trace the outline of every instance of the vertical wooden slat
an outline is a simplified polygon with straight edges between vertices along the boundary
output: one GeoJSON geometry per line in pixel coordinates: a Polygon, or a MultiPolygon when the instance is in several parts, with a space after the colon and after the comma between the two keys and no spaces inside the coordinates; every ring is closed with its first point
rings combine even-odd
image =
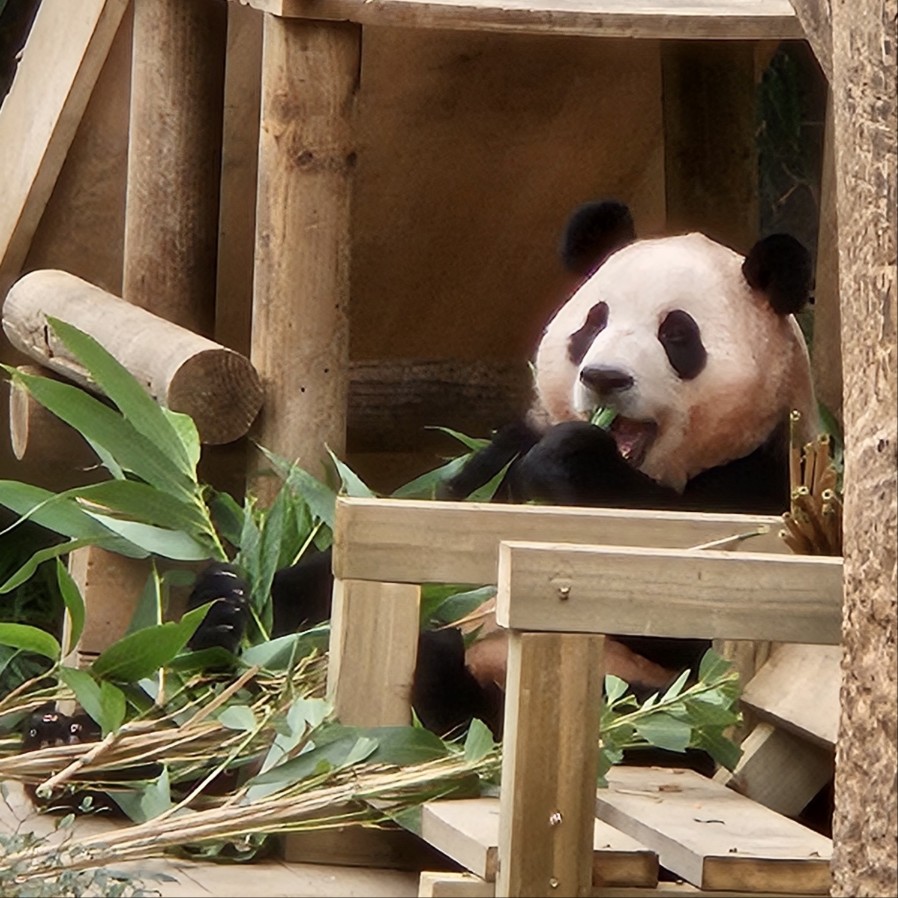
{"type": "Polygon", "coordinates": [[[578,896],[591,894],[593,838],[601,690],[602,636],[510,632],[500,807],[499,866],[496,885],[496,896],[578,896]]]}
{"type": "Polygon", "coordinates": [[[213,333],[223,81],[226,32],[226,4],[220,0],[186,3],[181,0],[134,0],[130,134],[125,222],[123,298],[176,323],[209,337],[213,333]]]}
{"type": "MultiPolygon", "coordinates": [[[[348,308],[349,290],[350,178],[355,163],[351,123],[360,65],[360,28],[354,25],[282,19],[268,15],[264,22],[261,114],[251,359],[263,379],[267,398],[254,435],[259,443],[317,473],[315,463],[325,457],[325,443],[337,454],[343,454],[348,388],[348,308]]],[[[268,487],[263,485],[254,489],[265,500],[268,487]]]]}
{"type": "Polygon", "coordinates": [[[410,693],[415,666],[419,625],[419,586],[404,584],[336,580],[334,586],[328,673],[328,696],[341,723],[355,726],[406,725],[410,724],[410,693]]]}

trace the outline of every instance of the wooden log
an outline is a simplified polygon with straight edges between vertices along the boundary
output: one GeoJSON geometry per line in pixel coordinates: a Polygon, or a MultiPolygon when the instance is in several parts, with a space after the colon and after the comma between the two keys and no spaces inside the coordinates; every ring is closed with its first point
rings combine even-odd
{"type": "MultiPolygon", "coordinates": [[[[95,454],[88,444],[74,429],[33,399],[23,386],[10,381],[9,408],[10,442],[14,457],[30,471],[26,482],[56,492],[103,479],[105,475],[95,454]]],[[[54,377],[54,372],[38,366],[26,365],[17,368],[25,374],[54,377]]]]}
{"type": "Polygon", "coordinates": [[[614,766],[608,774],[609,788],[599,790],[596,802],[597,815],[657,851],[662,865],[701,889],[731,890],[739,894],[779,891],[798,894],[827,895],[830,880],[829,861],[832,851],[832,841],[690,770],[614,766]]]}
{"type": "Polygon", "coordinates": [[[91,386],[86,376],[45,323],[48,315],[68,322],[94,337],[134,375],[163,406],[193,416],[203,443],[226,443],[245,435],[262,403],[262,390],[257,374],[245,357],[124,301],[68,273],[53,270],[32,272],[19,280],[10,291],[3,308],[3,329],[11,343],[20,351],[82,385],[91,386]]]}
{"type": "Polygon", "coordinates": [[[598,545],[564,545],[548,543],[501,542],[498,566],[497,621],[502,626],[533,630],[702,638],[759,639],[837,645],[841,637],[842,563],[840,558],[739,553],[598,545]]]}
{"type": "Polygon", "coordinates": [[[499,860],[496,883],[496,895],[541,898],[547,895],[586,896],[591,893],[593,874],[593,845],[600,709],[603,637],[566,634],[524,633],[510,633],[500,803],[499,860]]]}
{"type": "Polygon", "coordinates": [[[129,154],[125,224],[123,298],[166,319],[209,337],[213,333],[224,68],[227,8],[220,0],[186,3],[181,0],[136,0],[133,35],[129,154]]]}
{"type": "Polygon", "coordinates": [[[437,582],[483,584],[496,583],[498,550],[500,540],[547,540],[559,543],[592,543],[625,546],[656,546],[690,548],[709,541],[764,530],[736,548],[792,555],[777,534],[781,521],[778,517],[703,513],[549,507],[395,499],[359,499],[340,497],[337,502],[334,559],[335,575],[349,579],[418,583],[437,582]]]}
{"type": "Polygon", "coordinates": [[[407,726],[411,722],[410,695],[416,660],[419,625],[419,587],[406,584],[344,581],[337,579],[334,588],[327,684],[328,696],[341,723],[356,726],[407,726]]]}
{"type": "Polygon", "coordinates": [[[38,224],[127,5],[127,0],[85,0],[73,6],[63,0],[46,0],[38,11],[11,90],[0,108],[0,145],[16,148],[15,152],[4,152],[0,158],[0,194],[4,198],[0,208],[0,297],[19,274],[38,224]]]}
{"type": "Polygon", "coordinates": [[[833,876],[833,896],[898,894],[898,712],[895,704],[898,572],[894,537],[898,526],[898,487],[896,471],[898,380],[898,276],[895,263],[898,249],[898,48],[895,38],[897,0],[857,0],[831,4],[833,51],[833,95],[842,341],[844,421],[846,435],[844,518],[845,589],[840,728],[836,762],[833,876]]]}
{"type": "MultiPolygon", "coordinates": [[[[265,383],[265,405],[254,434],[260,444],[318,474],[316,463],[326,457],[325,444],[339,455],[344,452],[348,387],[350,179],[354,161],[351,122],[360,64],[360,28],[353,25],[285,20],[268,15],[264,28],[253,326],[251,358],[265,383]]],[[[273,496],[274,486],[263,485],[254,491],[264,500],[273,496]]]]}

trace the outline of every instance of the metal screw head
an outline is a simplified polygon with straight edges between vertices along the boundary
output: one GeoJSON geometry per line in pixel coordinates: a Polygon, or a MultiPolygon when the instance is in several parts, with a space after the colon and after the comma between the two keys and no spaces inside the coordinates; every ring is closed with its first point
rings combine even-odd
{"type": "Polygon", "coordinates": [[[556,810],[550,814],[549,819],[549,824],[554,827],[559,825],[562,823],[563,819],[561,812],[556,810]]]}
{"type": "Polygon", "coordinates": [[[559,586],[557,589],[557,593],[559,600],[564,601],[569,599],[571,591],[571,587],[566,585],[564,586],[559,586]]]}

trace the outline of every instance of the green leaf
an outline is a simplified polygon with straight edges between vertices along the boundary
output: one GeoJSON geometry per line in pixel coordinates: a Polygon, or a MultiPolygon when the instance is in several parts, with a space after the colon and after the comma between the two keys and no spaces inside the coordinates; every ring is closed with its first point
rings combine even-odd
{"type": "Polygon", "coordinates": [[[139,630],[163,624],[162,607],[162,583],[154,564],[153,568],[148,576],[126,631],[124,635],[128,635],[139,630]]]}
{"type": "Polygon", "coordinates": [[[120,727],[124,720],[126,709],[126,701],[124,693],[112,683],[98,681],[86,670],[64,667],[59,669],[59,677],[75,694],[76,699],[87,714],[100,726],[104,736],[120,727]]]}
{"type": "Polygon", "coordinates": [[[314,517],[323,521],[332,531],[334,524],[336,493],[326,485],[298,466],[290,464],[282,458],[259,445],[260,451],[269,459],[285,480],[285,484],[305,501],[314,517]]]}
{"type": "Polygon", "coordinates": [[[181,531],[167,529],[146,524],[114,518],[87,510],[86,513],[113,531],[148,553],[179,561],[203,561],[208,559],[212,551],[210,546],[202,544],[189,535],[181,531]]]}
{"type": "Polygon", "coordinates": [[[14,573],[0,586],[0,594],[7,593],[28,580],[43,562],[66,554],[79,548],[93,544],[92,540],[73,540],[37,551],[14,573]]]}
{"type": "Polygon", "coordinates": [[[111,480],[69,490],[61,495],[78,499],[79,505],[86,510],[121,516],[143,523],[162,527],[168,529],[182,530],[191,535],[208,534],[211,529],[204,508],[199,501],[188,502],[149,485],[131,480],[111,480]]]}
{"type": "Polygon", "coordinates": [[[257,722],[253,713],[252,709],[245,705],[232,705],[223,709],[216,717],[222,725],[229,729],[249,732],[254,730],[257,726],[257,722]]]}
{"type": "Polygon", "coordinates": [[[467,590],[447,596],[432,612],[431,619],[443,624],[452,623],[473,612],[485,602],[495,596],[497,591],[496,587],[490,585],[471,590],[467,590]]]}
{"type": "Polygon", "coordinates": [[[111,796],[125,814],[135,823],[144,823],[158,816],[171,808],[172,804],[170,789],[170,777],[167,767],[163,767],[162,771],[157,779],[147,784],[144,789],[137,791],[132,789],[112,792],[111,796]]]}
{"type": "Polygon", "coordinates": [[[135,430],[153,444],[173,462],[183,474],[192,477],[195,469],[181,435],[181,427],[177,428],[159,405],[129,371],[119,362],[95,339],[72,325],[48,315],[47,321],[66,347],[87,370],[96,384],[115,404],[135,430]]]}
{"type": "Polygon", "coordinates": [[[515,459],[512,459],[492,478],[488,482],[477,489],[467,497],[467,501],[476,502],[487,502],[492,500],[495,494],[505,477],[508,470],[515,459]]]}
{"type": "Polygon", "coordinates": [[[14,381],[26,387],[36,401],[74,428],[92,443],[102,445],[123,469],[129,471],[148,483],[174,495],[190,500],[195,490],[195,483],[168,454],[136,429],[127,419],[82,389],[62,382],[24,373],[8,366],[3,366],[14,381]]]}
{"type": "Polygon", "coordinates": [[[436,430],[445,433],[460,442],[473,452],[490,445],[490,440],[485,438],[474,438],[447,427],[441,426],[429,426],[425,429],[436,430]]]}
{"type": "MultiPolygon", "coordinates": [[[[338,738],[316,746],[304,752],[297,757],[282,763],[255,777],[250,781],[253,787],[257,786],[299,782],[313,776],[344,766],[352,755],[357,763],[365,759],[360,753],[359,740],[359,732],[346,727],[346,731],[338,738]]],[[[376,740],[369,738],[364,747],[370,756],[376,749],[377,745],[376,740]]],[[[254,798],[260,793],[252,793],[254,798]]]]}
{"type": "Polygon", "coordinates": [[[659,711],[642,720],[634,720],[634,726],[638,734],[653,746],[677,752],[684,752],[690,744],[692,735],[692,728],[689,723],[675,718],[668,714],[659,711]]]}
{"type": "Polygon", "coordinates": [[[481,760],[497,747],[490,730],[481,720],[475,718],[470,725],[464,746],[464,758],[470,762],[477,762],[481,760]]]}
{"type": "Polygon", "coordinates": [[[734,770],[742,755],[742,749],[729,739],[718,730],[702,730],[697,733],[693,745],[704,750],[718,763],[730,771],[734,770]]]}
{"type": "Polygon", "coordinates": [[[447,746],[438,736],[429,730],[412,726],[374,727],[361,729],[336,725],[331,729],[331,735],[340,737],[343,733],[353,733],[373,738],[377,741],[377,748],[367,759],[372,763],[394,764],[401,766],[416,764],[444,757],[448,754],[447,746]]]}
{"type": "Polygon", "coordinates": [[[0,622],[0,644],[41,655],[55,661],[59,660],[61,653],[61,648],[58,642],[52,635],[41,629],[28,625],[16,623],[0,622]]]}
{"type": "Polygon", "coordinates": [[[712,649],[708,649],[701,660],[699,670],[699,680],[705,683],[711,683],[723,677],[732,667],[731,663],[719,655],[712,649]]]}
{"type": "Polygon", "coordinates": [[[332,452],[328,446],[327,451],[336,468],[342,483],[343,492],[348,496],[356,498],[375,498],[376,494],[364,483],[358,475],[354,472],[332,452]]]}
{"type": "Polygon", "coordinates": [[[472,454],[468,453],[451,460],[443,465],[422,474],[397,489],[390,495],[394,498],[421,499],[430,499],[435,498],[439,485],[450,479],[462,470],[472,454]]]}
{"type": "Polygon", "coordinates": [[[212,496],[209,505],[213,521],[221,537],[237,549],[241,547],[241,537],[244,524],[244,511],[229,493],[221,492],[215,492],[212,496]]]}
{"type": "Polygon", "coordinates": [[[607,674],[604,679],[604,686],[608,705],[612,705],[625,695],[629,687],[625,681],[615,675],[607,674]]]}
{"type": "Polygon", "coordinates": [[[252,600],[263,621],[263,625],[270,631],[272,612],[270,598],[271,584],[275,573],[279,566],[287,514],[288,491],[281,488],[264,516],[261,528],[258,559],[258,564],[252,579],[252,600]]]}
{"type": "Polygon", "coordinates": [[[189,475],[196,480],[196,469],[201,457],[201,442],[195,422],[188,414],[174,411],[160,406],[163,413],[167,417],[183,446],[189,463],[189,475]]]}
{"type": "Polygon", "coordinates": [[[68,654],[78,642],[83,629],[85,617],[85,609],[83,599],[77,585],[64,564],[57,557],[56,568],[57,584],[69,618],[69,633],[65,653],[68,654]]]}
{"type": "Polygon", "coordinates": [[[205,616],[211,603],[208,603],[185,614],[179,622],[168,622],[127,635],[104,650],[92,665],[91,669],[96,678],[128,682],[135,682],[150,676],[176,656],[187,643],[205,616]]]}
{"type": "Polygon", "coordinates": [[[664,694],[661,699],[662,702],[670,701],[680,695],[688,679],[691,672],[689,669],[685,669],[671,685],[664,694]]]}

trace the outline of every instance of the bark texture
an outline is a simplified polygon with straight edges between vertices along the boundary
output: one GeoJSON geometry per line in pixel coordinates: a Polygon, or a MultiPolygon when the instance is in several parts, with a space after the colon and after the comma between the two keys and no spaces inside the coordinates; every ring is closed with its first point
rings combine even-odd
{"type": "Polygon", "coordinates": [[[898,447],[896,365],[896,217],[898,205],[896,182],[898,107],[896,100],[896,23],[898,0],[836,0],[832,3],[833,93],[837,178],[846,450],[845,481],[845,592],[840,736],[837,749],[833,871],[835,896],[889,896],[898,894],[896,794],[896,542],[896,451],[898,447]]]}

